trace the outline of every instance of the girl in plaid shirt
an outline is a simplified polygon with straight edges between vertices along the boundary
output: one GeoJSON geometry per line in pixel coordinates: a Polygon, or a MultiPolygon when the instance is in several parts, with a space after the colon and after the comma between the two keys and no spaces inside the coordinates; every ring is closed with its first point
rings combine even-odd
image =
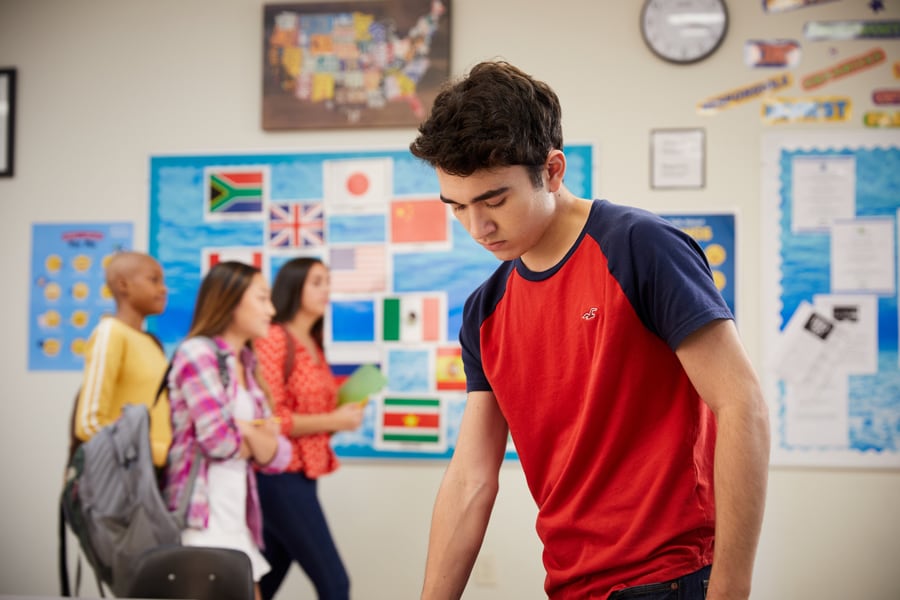
{"type": "Polygon", "coordinates": [[[264,381],[257,374],[257,364],[251,341],[266,334],[274,312],[268,286],[257,268],[238,262],[223,262],[214,266],[201,283],[189,335],[175,352],[168,380],[173,435],[168,457],[165,496],[171,511],[175,509],[184,494],[190,494],[186,525],[181,538],[185,545],[228,547],[244,551],[251,559],[254,581],[258,581],[270,568],[262,553],[262,519],[253,467],[268,472],[282,472],[291,458],[290,444],[279,432],[278,423],[272,418],[264,381]],[[192,466],[199,460],[197,474],[191,490],[187,485],[192,466]],[[227,382],[220,371],[219,354],[224,355],[227,372],[227,382]]]}

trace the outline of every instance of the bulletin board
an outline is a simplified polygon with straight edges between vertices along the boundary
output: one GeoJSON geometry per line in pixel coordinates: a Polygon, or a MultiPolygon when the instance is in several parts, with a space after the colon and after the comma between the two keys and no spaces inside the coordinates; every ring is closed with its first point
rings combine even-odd
{"type": "MultiPolygon", "coordinates": [[[[168,309],[161,315],[148,320],[149,328],[161,339],[169,355],[188,330],[199,283],[210,265],[233,258],[259,266],[271,283],[281,264],[296,256],[320,257],[331,270],[331,302],[325,317],[325,342],[328,361],[340,381],[361,364],[377,364],[387,378],[387,386],[367,403],[362,426],[357,431],[336,433],[332,443],[338,455],[345,458],[448,459],[452,454],[465,401],[465,383],[458,337],[465,299],[500,263],[471,238],[441,201],[434,170],[402,148],[382,151],[310,152],[152,156],[150,162],[150,221],[149,252],[162,263],[169,292],[168,309]]],[[[567,159],[566,185],[578,197],[593,197],[593,147],[573,144],[564,149],[567,159]]],[[[510,444],[506,458],[516,458],[510,444]]]]}
{"type": "Polygon", "coordinates": [[[764,135],[762,150],[762,234],[764,363],[763,378],[771,414],[773,465],[900,468],[900,365],[898,355],[898,225],[900,214],[900,135],[870,130],[822,133],[784,133],[764,135]]]}

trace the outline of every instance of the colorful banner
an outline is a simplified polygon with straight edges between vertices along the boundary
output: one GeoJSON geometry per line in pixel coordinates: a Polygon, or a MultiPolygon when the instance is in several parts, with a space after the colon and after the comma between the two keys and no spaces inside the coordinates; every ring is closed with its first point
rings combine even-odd
{"type": "Polygon", "coordinates": [[[784,73],[777,76],[712,97],[698,104],[697,109],[698,113],[702,115],[713,114],[722,109],[729,108],[769,93],[777,91],[792,85],[792,78],[790,73],[784,73]]]}
{"type": "Polygon", "coordinates": [[[828,68],[811,74],[802,78],[801,83],[804,90],[811,90],[819,87],[825,84],[872,67],[883,62],[886,58],[885,52],[880,48],[874,48],[864,54],[848,59],[828,68]]]}
{"type": "Polygon", "coordinates": [[[782,12],[811,6],[828,2],[832,2],[836,0],[762,0],[762,5],[765,12],[770,13],[782,12]]]}
{"type": "Polygon", "coordinates": [[[766,124],[781,124],[803,122],[811,123],[816,122],[822,123],[845,122],[849,120],[851,112],[851,99],[847,97],[827,97],[811,98],[771,98],[763,99],[761,103],[762,122],[766,124]]]}
{"type": "Polygon", "coordinates": [[[840,41],[864,39],[895,39],[900,38],[900,21],[894,20],[881,20],[877,21],[814,21],[806,23],[804,27],[804,36],[811,41],[840,41]]]}
{"type": "Polygon", "coordinates": [[[793,68],[800,62],[801,52],[799,43],[794,40],[746,40],[744,51],[745,64],[752,68],[793,68]]]}

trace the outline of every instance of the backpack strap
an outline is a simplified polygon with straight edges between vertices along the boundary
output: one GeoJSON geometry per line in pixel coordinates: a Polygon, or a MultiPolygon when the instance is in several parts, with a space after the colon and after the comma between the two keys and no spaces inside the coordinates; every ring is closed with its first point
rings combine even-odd
{"type": "MultiPolygon", "coordinates": [[[[181,497],[173,515],[176,522],[182,530],[186,527],[189,502],[196,479],[199,472],[201,452],[198,446],[195,450],[194,457],[185,487],[185,492],[181,497]]],[[[223,386],[227,389],[230,382],[230,377],[227,362],[227,353],[221,350],[212,338],[205,336],[195,336],[205,341],[213,350],[216,356],[219,373],[223,386]]],[[[168,389],[168,378],[175,361],[170,361],[162,380],[154,402],[154,406],[163,391],[168,389]]]]}
{"type": "Polygon", "coordinates": [[[295,363],[296,353],[296,344],[293,336],[287,329],[283,323],[278,323],[278,326],[281,328],[285,335],[286,345],[285,357],[283,365],[283,382],[287,383],[295,363]]]}

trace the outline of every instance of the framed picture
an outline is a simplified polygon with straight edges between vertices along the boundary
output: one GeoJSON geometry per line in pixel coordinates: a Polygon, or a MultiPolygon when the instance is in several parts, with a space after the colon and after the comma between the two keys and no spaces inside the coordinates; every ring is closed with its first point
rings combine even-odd
{"type": "Polygon", "coordinates": [[[14,146],[15,112],[16,69],[0,69],[0,177],[12,177],[14,170],[14,146]]]}
{"type": "Polygon", "coordinates": [[[285,130],[377,127],[415,127],[425,118],[440,87],[450,74],[450,0],[362,0],[355,1],[279,4],[264,4],[262,128],[266,130],[285,130]]]}
{"type": "Polygon", "coordinates": [[[705,184],[705,129],[657,129],[651,131],[651,155],[650,182],[652,188],[703,188],[705,184]]]}

